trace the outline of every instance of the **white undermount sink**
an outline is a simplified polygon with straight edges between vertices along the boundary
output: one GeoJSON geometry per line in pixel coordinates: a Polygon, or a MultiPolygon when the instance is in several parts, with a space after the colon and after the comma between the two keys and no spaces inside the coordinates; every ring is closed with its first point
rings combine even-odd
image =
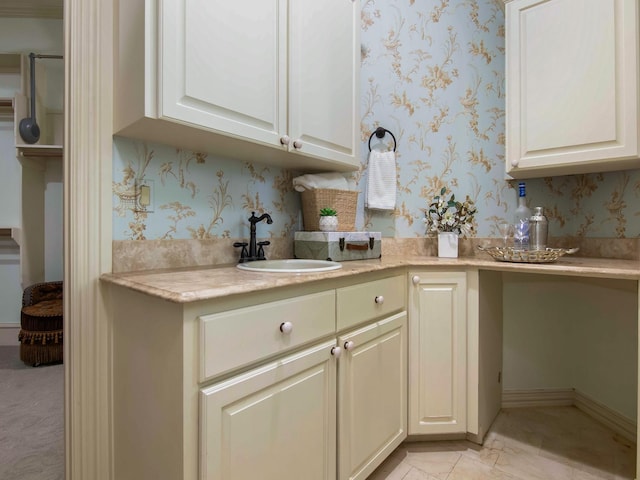
{"type": "Polygon", "coordinates": [[[274,260],[263,260],[237,264],[237,268],[244,270],[258,272],[293,273],[301,273],[322,272],[336,270],[342,268],[342,264],[337,262],[332,261],[305,259],[276,259],[274,260]]]}

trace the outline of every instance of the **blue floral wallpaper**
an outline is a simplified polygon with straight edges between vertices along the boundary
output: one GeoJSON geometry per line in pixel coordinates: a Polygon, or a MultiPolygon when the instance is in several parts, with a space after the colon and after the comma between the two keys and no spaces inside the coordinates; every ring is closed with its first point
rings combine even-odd
{"type": "Polygon", "coordinates": [[[299,228],[299,194],[292,189],[293,172],[265,165],[241,162],[157,144],[153,145],[120,137],[114,137],[114,179],[113,183],[114,203],[113,235],[115,240],[239,238],[249,236],[247,220],[253,211],[271,213],[273,225],[260,224],[262,236],[288,237],[299,228]],[[140,188],[143,184],[151,187],[148,205],[140,206],[140,188]]]}
{"type": "MultiPolygon", "coordinates": [[[[502,219],[510,220],[516,207],[516,182],[504,179],[505,116],[504,29],[504,0],[362,0],[361,126],[362,156],[360,170],[352,174],[361,192],[365,192],[368,139],[378,125],[392,131],[397,141],[397,199],[395,211],[365,210],[363,193],[359,198],[357,228],[381,232],[388,237],[413,237],[425,235],[424,208],[444,185],[461,199],[469,195],[478,208],[476,235],[480,237],[498,236],[496,226],[502,219]]],[[[299,173],[257,163],[248,163],[115,137],[114,142],[114,239],[200,239],[248,236],[248,221],[251,211],[270,213],[275,223],[261,226],[263,236],[286,237],[301,228],[299,194],[293,191],[290,180],[299,173]],[[140,196],[140,186],[150,186],[149,195],[140,196]],[[135,205],[142,200],[147,209],[135,205]]],[[[640,170],[527,180],[527,192],[530,206],[544,206],[550,223],[550,236],[640,237],[640,170]]],[[[375,138],[371,145],[378,148],[392,148],[389,136],[384,136],[382,147],[375,138]]]]}

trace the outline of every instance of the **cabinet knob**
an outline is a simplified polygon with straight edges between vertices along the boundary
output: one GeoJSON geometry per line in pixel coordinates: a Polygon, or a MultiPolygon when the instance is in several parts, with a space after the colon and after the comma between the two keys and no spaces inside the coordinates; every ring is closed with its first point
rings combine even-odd
{"type": "Polygon", "coordinates": [[[412,278],[412,282],[414,285],[418,285],[420,282],[420,277],[418,275],[414,275],[412,278]]]}
{"type": "Polygon", "coordinates": [[[352,351],[355,346],[354,342],[352,341],[346,341],[344,344],[344,349],[347,351],[352,351]]]}
{"type": "Polygon", "coordinates": [[[280,143],[283,145],[289,145],[290,141],[290,137],[285,135],[280,138],[280,143]]]}
{"type": "Polygon", "coordinates": [[[281,324],[279,328],[282,333],[287,334],[291,333],[293,326],[292,322],[287,321],[282,323],[281,324]]]}
{"type": "Polygon", "coordinates": [[[331,348],[331,355],[335,357],[335,358],[339,358],[342,352],[342,350],[339,346],[335,346],[331,348]]]}
{"type": "Polygon", "coordinates": [[[519,160],[516,158],[515,158],[510,161],[512,162],[510,162],[513,167],[517,167],[519,163],[519,160]]]}
{"type": "Polygon", "coordinates": [[[381,295],[377,296],[376,296],[374,301],[375,301],[376,304],[383,304],[384,302],[384,297],[381,295]]]}
{"type": "Polygon", "coordinates": [[[298,139],[293,142],[294,149],[301,149],[303,145],[303,142],[299,139],[298,139]]]}

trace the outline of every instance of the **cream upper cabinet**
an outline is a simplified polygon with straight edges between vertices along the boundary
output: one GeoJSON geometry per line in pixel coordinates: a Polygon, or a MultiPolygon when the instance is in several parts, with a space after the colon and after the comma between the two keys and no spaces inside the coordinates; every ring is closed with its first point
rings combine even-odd
{"type": "Polygon", "coordinates": [[[242,2],[215,0],[136,0],[118,3],[119,46],[116,60],[115,133],[220,155],[310,170],[355,170],[359,162],[359,143],[357,134],[359,69],[359,3],[352,0],[329,0],[322,2],[303,2],[288,0],[249,0],[242,2]]]}
{"type": "Polygon", "coordinates": [[[355,331],[340,336],[337,344],[344,349],[338,363],[338,413],[338,480],[364,480],[407,436],[406,378],[407,374],[407,324],[406,311],[367,325],[355,331]]]}
{"type": "Polygon", "coordinates": [[[595,172],[640,167],[639,77],[639,25],[637,0],[514,0],[506,4],[506,24],[507,140],[506,173],[514,177],[520,178],[595,172]]]}
{"type": "Polygon", "coordinates": [[[416,272],[410,275],[411,283],[409,294],[409,399],[408,428],[409,435],[467,433],[467,284],[465,272],[416,272]]]}

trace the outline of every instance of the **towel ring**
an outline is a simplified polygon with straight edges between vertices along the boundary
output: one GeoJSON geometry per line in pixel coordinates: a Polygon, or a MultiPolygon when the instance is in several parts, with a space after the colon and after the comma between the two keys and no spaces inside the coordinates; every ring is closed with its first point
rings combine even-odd
{"type": "Polygon", "coordinates": [[[394,143],[393,151],[395,152],[396,150],[396,139],[392,132],[382,127],[378,127],[371,135],[369,139],[368,145],[369,147],[369,151],[371,151],[371,141],[374,135],[378,138],[381,139],[385,136],[386,133],[389,133],[393,139],[394,143]]]}

